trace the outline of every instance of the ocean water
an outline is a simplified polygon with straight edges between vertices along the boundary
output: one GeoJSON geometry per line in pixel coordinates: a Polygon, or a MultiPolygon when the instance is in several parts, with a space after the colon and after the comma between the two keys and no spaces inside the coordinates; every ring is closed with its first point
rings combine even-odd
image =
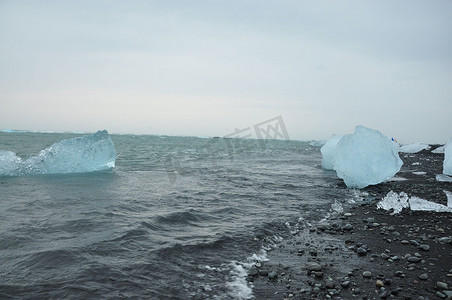
{"type": "MultiPolygon", "coordinates": [[[[247,299],[253,296],[252,284],[246,281],[246,271],[252,262],[271,259],[271,249],[290,234],[309,223],[322,219],[332,208],[353,198],[353,191],[344,188],[333,172],[322,170],[320,149],[306,142],[292,141],[152,136],[111,135],[117,152],[116,167],[110,170],[86,173],[16,176],[0,176],[0,299],[44,298],[49,299],[118,299],[123,298],[152,299],[247,299]]],[[[1,132],[0,137],[0,150],[12,151],[24,159],[35,155],[55,142],[81,135],[56,133],[11,133],[1,132]]]]}

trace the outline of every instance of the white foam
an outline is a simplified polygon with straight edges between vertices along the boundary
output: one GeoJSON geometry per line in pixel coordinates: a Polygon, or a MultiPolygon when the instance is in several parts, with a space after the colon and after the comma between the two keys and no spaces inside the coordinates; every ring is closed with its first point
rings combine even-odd
{"type": "Polygon", "coordinates": [[[226,286],[228,290],[228,294],[232,299],[236,299],[240,300],[245,299],[251,299],[254,297],[252,287],[254,286],[246,280],[248,274],[243,265],[237,262],[232,262],[232,269],[230,273],[232,280],[226,283],[226,286]]]}

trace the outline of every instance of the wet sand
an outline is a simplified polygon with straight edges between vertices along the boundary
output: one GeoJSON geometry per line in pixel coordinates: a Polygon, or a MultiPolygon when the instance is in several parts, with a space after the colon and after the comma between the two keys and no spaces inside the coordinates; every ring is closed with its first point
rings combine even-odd
{"type": "MultiPolygon", "coordinates": [[[[310,224],[277,245],[275,249],[268,252],[269,261],[250,269],[249,281],[253,282],[255,299],[452,299],[452,213],[427,212],[404,210],[399,214],[392,215],[387,211],[377,209],[375,204],[391,191],[402,192],[444,205],[448,204],[444,190],[452,192],[452,183],[438,182],[435,178],[436,174],[441,174],[444,154],[431,153],[431,149],[415,154],[399,154],[405,164],[394,180],[360,190],[363,197],[362,201],[346,207],[344,211],[316,224],[310,224]]],[[[338,179],[338,187],[344,186],[342,182],[338,179]]]]}

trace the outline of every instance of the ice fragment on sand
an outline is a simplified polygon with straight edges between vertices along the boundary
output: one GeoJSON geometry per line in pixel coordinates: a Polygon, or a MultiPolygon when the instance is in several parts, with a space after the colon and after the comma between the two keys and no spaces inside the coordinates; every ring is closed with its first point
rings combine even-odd
{"type": "Polygon", "coordinates": [[[452,175],[452,140],[450,140],[445,146],[444,156],[443,169],[443,174],[450,175],[452,175]]]}
{"type": "Polygon", "coordinates": [[[446,194],[447,198],[447,206],[430,201],[426,200],[420,198],[415,196],[409,197],[406,193],[402,192],[398,194],[392,191],[389,192],[382,200],[377,203],[377,209],[391,210],[392,208],[394,214],[400,213],[404,208],[409,208],[414,211],[424,211],[447,212],[452,212],[452,193],[448,191],[444,190],[446,194]]]}
{"type": "Polygon", "coordinates": [[[415,143],[401,146],[399,149],[399,152],[408,153],[415,153],[419,152],[423,150],[427,150],[431,147],[427,144],[425,144],[421,142],[417,142],[419,143],[415,143]]]}
{"type": "Polygon", "coordinates": [[[436,180],[440,182],[452,182],[452,177],[450,177],[444,174],[437,174],[436,176],[436,180]]]}
{"type": "Polygon", "coordinates": [[[336,155],[333,161],[333,167],[339,177],[343,179],[347,187],[358,188],[363,188],[367,186],[380,183],[393,177],[399,171],[403,164],[398,154],[398,145],[378,131],[361,126],[357,126],[354,133],[342,137],[337,144],[336,151],[336,155]]]}
{"type": "Polygon", "coordinates": [[[409,201],[410,209],[414,211],[425,211],[446,212],[452,212],[452,207],[450,207],[440,204],[426,200],[413,196],[409,199],[409,201]]]}
{"type": "Polygon", "coordinates": [[[441,146],[431,151],[432,153],[441,154],[439,153],[444,153],[445,147],[445,145],[444,145],[442,146],[441,146]]]}
{"type": "Polygon", "coordinates": [[[392,191],[390,191],[381,201],[377,203],[377,208],[380,209],[389,210],[393,209],[393,214],[397,214],[401,212],[403,209],[408,207],[409,206],[408,202],[409,198],[407,194],[403,192],[400,193],[400,195],[392,191]]]}
{"type": "Polygon", "coordinates": [[[333,170],[333,161],[336,155],[336,150],[337,144],[342,137],[342,135],[334,135],[321,147],[322,159],[322,168],[330,170],[333,170]]]}
{"type": "Polygon", "coordinates": [[[43,150],[37,155],[23,161],[12,152],[8,151],[0,151],[0,175],[7,175],[11,176],[41,174],[57,174],[66,173],[89,172],[109,169],[115,167],[116,152],[114,145],[107,131],[103,130],[91,135],[68,139],[53,144],[48,148],[43,150]]]}

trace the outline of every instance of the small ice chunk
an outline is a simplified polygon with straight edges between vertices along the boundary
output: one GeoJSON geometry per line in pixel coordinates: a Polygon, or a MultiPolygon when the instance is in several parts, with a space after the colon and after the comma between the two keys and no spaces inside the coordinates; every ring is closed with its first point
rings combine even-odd
{"type": "Polygon", "coordinates": [[[451,140],[445,145],[445,149],[444,156],[445,154],[443,165],[443,174],[450,175],[452,175],[452,140],[451,140]]]}
{"type": "Polygon", "coordinates": [[[452,182],[452,177],[450,177],[444,174],[437,174],[436,176],[436,180],[440,182],[452,182]]]}
{"type": "Polygon", "coordinates": [[[452,208],[452,193],[446,190],[444,190],[445,193],[447,197],[447,206],[450,208],[452,208]]]}
{"type": "Polygon", "coordinates": [[[431,151],[432,153],[439,154],[444,153],[445,149],[445,145],[441,146],[431,151]]]}
{"type": "Polygon", "coordinates": [[[308,143],[312,146],[315,147],[321,147],[325,145],[326,141],[324,140],[312,140],[308,143]]]}
{"type": "Polygon", "coordinates": [[[414,172],[413,173],[413,174],[418,175],[424,175],[427,173],[423,171],[416,171],[414,172]]]}
{"type": "Polygon", "coordinates": [[[342,137],[337,144],[335,157],[333,161],[333,167],[339,177],[343,179],[347,187],[356,188],[363,188],[367,186],[380,183],[393,177],[399,171],[403,164],[398,154],[398,145],[378,131],[361,126],[357,126],[354,133],[342,137]]]}
{"type": "Polygon", "coordinates": [[[450,207],[440,204],[426,200],[413,196],[409,199],[409,201],[410,209],[414,211],[425,211],[446,212],[452,212],[452,207],[450,207]]]}
{"type": "Polygon", "coordinates": [[[393,209],[393,214],[397,214],[401,212],[403,209],[409,207],[408,202],[409,198],[407,194],[403,192],[399,194],[393,191],[390,191],[382,200],[377,203],[377,208],[380,209],[389,210],[393,209]]]}
{"type": "Polygon", "coordinates": [[[322,168],[329,170],[333,170],[333,161],[336,155],[337,147],[338,142],[339,142],[342,137],[342,135],[334,135],[321,147],[322,159],[322,168]]]}
{"type": "Polygon", "coordinates": [[[409,197],[406,193],[402,192],[398,194],[392,191],[389,192],[382,200],[377,203],[377,208],[387,210],[393,210],[392,214],[397,214],[401,212],[404,208],[409,208],[414,211],[423,211],[446,212],[452,212],[452,193],[448,191],[444,190],[446,194],[447,198],[447,206],[430,201],[426,200],[420,198],[415,196],[409,197]]]}
{"type": "Polygon", "coordinates": [[[427,144],[420,142],[416,143],[401,146],[399,149],[399,152],[408,153],[417,153],[423,150],[426,150],[430,148],[431,147],[427,144]]]}

